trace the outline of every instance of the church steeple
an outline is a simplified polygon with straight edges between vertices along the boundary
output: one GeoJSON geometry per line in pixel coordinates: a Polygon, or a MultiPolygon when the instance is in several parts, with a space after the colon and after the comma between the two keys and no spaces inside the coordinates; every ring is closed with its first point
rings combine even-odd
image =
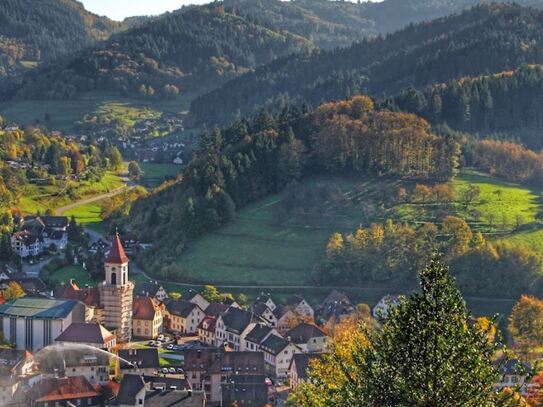
{"type": "Polygon", "coordinates": [[[119,234],[116,233],[112,246],[105,260],[106,280],[106,285],[122,286],[128,283],[128,266],[129,260],[122,245],[119,234]]]}

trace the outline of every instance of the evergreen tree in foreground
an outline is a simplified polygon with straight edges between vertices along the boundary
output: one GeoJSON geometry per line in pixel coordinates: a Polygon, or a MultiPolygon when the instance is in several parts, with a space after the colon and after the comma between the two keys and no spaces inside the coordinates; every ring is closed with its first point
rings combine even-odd
{"type": "Polygon", "coordinates": [[[487,330],[477,326],[466,309],[464,301],[447,268],[439,259],[435,258],[419,273],[420,291],[403,300],[398,308],[389,312],[389,318],[382,328],[371,331],[361,325],[360,330],[365,335],[365,340],[358,339],[358,344],[352,345],[348,356],[335,343],[330,351],[311,371],[309,384],[300,386],[295,397],[295,405],[305,407],[389,406],[430,407],[487,406],[503,405],[495,397],[493,386],[499,375],[499,367],[494,364],[492,359],[501,348],[500,344],[489,339],[488,331],[494,325],[488,324],[487,330]],[[330,380],[330,372],[334,372],[334,380],[330,380]]]}

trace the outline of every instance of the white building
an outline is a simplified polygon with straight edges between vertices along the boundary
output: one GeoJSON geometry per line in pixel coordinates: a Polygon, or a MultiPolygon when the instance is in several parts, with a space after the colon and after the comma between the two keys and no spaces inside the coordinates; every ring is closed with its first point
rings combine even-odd
{"type": "Polygon", "coordinates": [[[61,300],[23,297],[0,306],[0,324],[5,339],[20,349],[31,351],[40,349],[48,345],[74,322],[84,322],[85,316],[85,306],[81,302],[73,300],[61,300]]]}

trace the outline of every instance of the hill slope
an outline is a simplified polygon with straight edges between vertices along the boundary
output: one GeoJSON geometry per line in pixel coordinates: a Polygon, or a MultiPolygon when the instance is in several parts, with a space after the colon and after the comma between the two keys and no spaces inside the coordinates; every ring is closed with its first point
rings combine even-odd
{"type": "Polygon", "coordinates": [[[4,77],[30,68],[43,61],[49,61],[89,46],[109,37],[113,33],[121,29],[122,25],[105,17],[99,17],[85,10],[82,4],[74,0],[40,0],[38,7],[34,0],[3,0],[0,4],[0,80],[4,77]]]}
{"type": "MultiPolygon", "coordinates": [[[[115,36],[101,45],[78,56],[46,67],[25,78],[25,83],[18,95],[25,97],[71,98],[79,92],[91,90],[116,90],[124,94],[139,94],[144,97],[165,91],[165,85],[173,85],[184,90],[204,86],[209,87],[245,72],[249,69],[297,51],[310,49],[311,45],[308,40],[289,33],[279,33],[253,23],[227,12],[220,5],[210,5],[172,13],[115,36]]],[[[177,92],[170,87],[170,92],[177,92]]]]}
{"type": "Polygon", "coordinates": [[[229,120],[235,112],[250,113],[256,105],[266,104],[279,106],[287,100],[305,101],[314,104],[322,100],[343,98],[361,92],[369,92],[373,94],[394,93],[409,85],[420,87],[436,82],[445,82],[451,79],[513,69],[524,63],[543,63],[543,11],[512,5],[495,5],[479,6],[459,14],[412,26],[383,38],[363,41],[348,48],[329,51],[316,51],[311,54],[297,55],[279,60],[227,83],[221,88],[194,101],[190,109],[197,121],[211,122],[229,120]]]}

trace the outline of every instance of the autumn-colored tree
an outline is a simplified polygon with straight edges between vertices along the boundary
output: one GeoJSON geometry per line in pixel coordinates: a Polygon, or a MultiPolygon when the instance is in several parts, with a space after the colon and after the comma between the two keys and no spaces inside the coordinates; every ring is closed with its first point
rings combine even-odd
{"type": "Polygon", "coordinates": [[[516,342],[522,342],[532,344],[543,344],[543,300],[541,300],[532,296],[523,295],[514,307],[509,318],[509,323],[508,327],[511,334],[516,342]]]}
{"type": "Polygon", "coordinates": [[[526,400],[530,407],[543,407],[543,372],[541,372],[534,376],[531,381],[527,391],[526,400]]]}
{"type": "Polygon", "coordinates": [[[14,281],[13,281],[8,284],[8,286],[4,291],[4,299],[7,301],[14,300],[22,297],[26,295],[23,289],[20,284],[14,281]]]}
{"type": "Polygon", "coordinates": [[[464,254],[469,250],[469,246],[473,236],[470,227],[463,219],[452,216],[447,216],[443,222],[443,232],[449,236],[450,245],[449,248],[449,254],[454,257],[460,256],[464,254]]]}
{"type": "Polygon", "coordinates": [[[175,301],[181,299],[182,295],[181,293],[177,292],[172,292],[168,293],[169,298],[175,301]]]}

